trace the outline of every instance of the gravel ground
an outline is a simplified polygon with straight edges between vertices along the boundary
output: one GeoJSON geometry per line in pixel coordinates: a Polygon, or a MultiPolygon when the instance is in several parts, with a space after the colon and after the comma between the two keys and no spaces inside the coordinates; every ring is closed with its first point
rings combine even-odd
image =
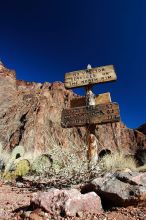
{"type": "MultiPolygon", "coordinates": [[[[51,217],[46,213],[39,209],[35,210],[33,210],[31,206],[29,208],[31,195],[34,191],[35,190],[31,187],[27,187],[20,183],[16,186],[8,185],[0,183],[0,220],[8,219],[11,220],[19,220],[24,219],[29,220],[58,220],[65,219],[60,217],[55,216],[51,217]]],[[[99,215],[93,216],[85,214],[84,216],[81,216],[73,218],[65,218],[74,220],[72,219],[89,220],[87,219],[94,220],[142,220],[146,220],[146,202],[143,202],[145,203],[139,205],[139,207],[135,207],[131,206],[126,208],[114,208],[111,210],[99,215]]]]}

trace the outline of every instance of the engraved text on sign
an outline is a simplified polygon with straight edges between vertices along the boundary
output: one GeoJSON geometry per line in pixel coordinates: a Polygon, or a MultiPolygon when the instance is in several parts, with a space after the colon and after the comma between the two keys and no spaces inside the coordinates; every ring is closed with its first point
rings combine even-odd
{"type": "Polygon", "coordinates": [[[65,127],[84,126],[88,124],[99,124],[111,122],[116,122],[120,120],[120,116],[119,107],[117,103],[109,103],[107,104],[101,104],[93,106],[85,107],[86,106],[68,109],[64,109],[62,113],[62,126],[65,127]]]}
{"type": "Polygon", "coordinates": [[[106,66],[100,67],[89,69],[91,70],[84,70],[76,71],[68,73],[65,74],[65,87],[68,88],[73,88],[85,86],[91,84],[103,83],[111,81],[115,81],[117,78],[116,73],[115,73],[113,65],[110,65],[106,66]]]}

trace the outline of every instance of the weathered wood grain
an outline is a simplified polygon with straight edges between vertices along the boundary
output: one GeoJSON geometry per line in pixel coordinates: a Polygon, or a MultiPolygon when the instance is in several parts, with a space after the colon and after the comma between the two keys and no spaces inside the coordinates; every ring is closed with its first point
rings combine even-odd
{"type": "Polygon", "coordinates": [[[81,70],[68,73],[65,74],[65,87],[68,88],[73,88],[80,87],[92,84],[103,83],[111,81],[115,81],[117,78],[113,65],[109,65],[107,66],[100,67],[89,69],[91,70],[81,70]]]}
{"type": "Polygon", "coordinates": [[[119,107],[117,103],[108,103],[106,104],[101,104],[93,106],[85,107],[87,106],[72,108],[63,110],[62,113],[61,123],[62,127],[69,127],[80,126],[84,126],[88,124],[101,124],[105,123],[114,122],[120,121],[120,116],[119,107]]]}

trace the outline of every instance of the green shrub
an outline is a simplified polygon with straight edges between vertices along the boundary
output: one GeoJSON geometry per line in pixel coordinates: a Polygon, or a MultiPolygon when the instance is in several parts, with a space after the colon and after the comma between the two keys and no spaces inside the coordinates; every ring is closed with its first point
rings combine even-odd
{"type": "Polygon", "coordinates": [[[29,173],[30,169],[30,164],[28,160],[25,159],[19,160],[17,164],[14,165],[13,163],[14,168],[13,171],[5,171],[2,176],[2,178],[6,181],[14,181],[16,178],[22,176],[20,177],[27,175],[29,173]]]}
{"type": "Polygon", "coordinates": [[[16,165],[15,171],[14,172],[16,176],[24,176],[29,173],[30,169],[30,162],[28,160],[24,159],[23,159],[19,161],[16,165]]]}
{"type": "Polygon", "coordinates": [[[8,181],[14,181],[16,178],[16,176],[14,172],[4,172],[2,176],[3,180],[8,181]]]}
{"type": "Polygon", "coordinates": [[[23,146],[16,146],[12,151],[10,155],[9,159],[5,167],[5,171],[7,174],[7,172],[15,170],[15,161],[16,159],[21,157],[24,156],[25,151],[23,146]]]}

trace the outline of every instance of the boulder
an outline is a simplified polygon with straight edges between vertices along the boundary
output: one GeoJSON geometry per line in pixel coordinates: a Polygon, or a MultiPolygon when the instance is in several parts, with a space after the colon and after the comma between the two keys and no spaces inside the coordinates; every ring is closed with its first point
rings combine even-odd
{"type": "Polygon", "coordinates": [[[82,187],[82,193],[85,193],[90,191],[94,191],[101,197],[102,203],[105,208],[115,206],[127,206],[139,203],[140,202],[139,198],[142,198],[145,193],[146,195],[146,173],[141,173],[135,172],[129,171],[131,172],[125,172],[107,173],[105,176],[94,179],[91,183],[86,185],[82,187]]]}
{"type": "Polygon", "coordinates": [[[47,212],[52,215],[56,215],[64,217],[69,217],[78,216],[89,213],[93,214],[93,213],[97,214],[102,212],[102,207],[100,198],[95,192],[91,192],[83,195],[76,189],[64,190],[52,189],[47,192],[43,192],[35,193],[33,194],[31,199],[30,204],[37,208],[41,208],[47,212]]]}

